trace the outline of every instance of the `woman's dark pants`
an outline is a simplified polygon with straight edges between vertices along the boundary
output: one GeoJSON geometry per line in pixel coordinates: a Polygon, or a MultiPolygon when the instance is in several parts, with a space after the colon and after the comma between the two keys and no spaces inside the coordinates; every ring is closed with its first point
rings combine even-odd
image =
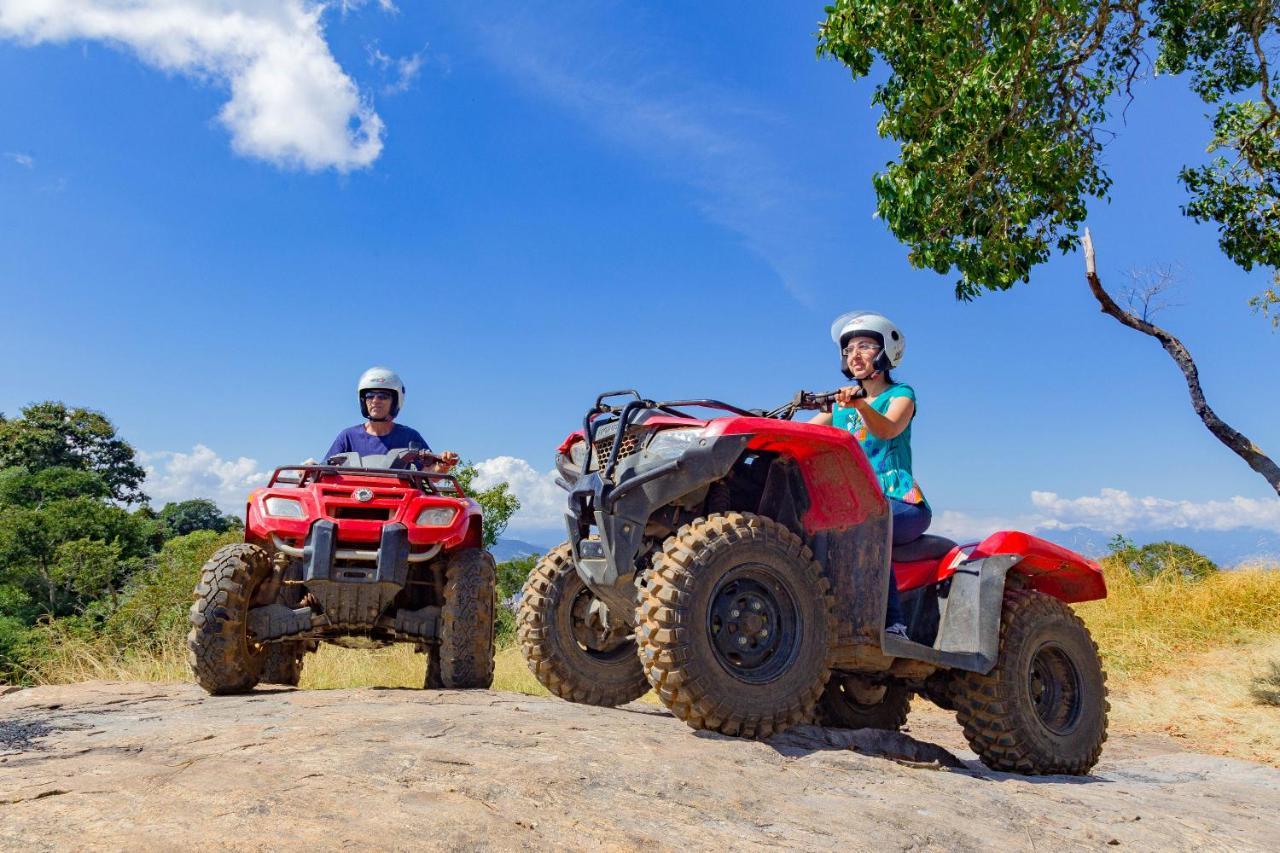
{"type": "MultiPolygon", "coordinates": [[[[904,544],[920,537],[928,528],[932,519],[931,511],[924,504],[910,504],[894,499],[889,499],[893,515],[893,545],[904,544]]],[[[891,566],[889,590],[885,623],[886,627],[905,622],[900,602],[896,579],[893,574],[891,566]]]]}

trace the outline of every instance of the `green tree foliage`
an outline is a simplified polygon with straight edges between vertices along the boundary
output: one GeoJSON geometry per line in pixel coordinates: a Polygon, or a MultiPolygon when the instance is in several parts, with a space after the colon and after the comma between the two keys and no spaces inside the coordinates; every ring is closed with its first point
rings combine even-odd
{"type": "Polygon", "coordinates": [[[1219,571],[1219,567],[1209,558],[1188,546],[1170,541],[1155,542],[1139,547],[1131,540],[1122,536],[1115,536],[1111,542],[1111,558],[1128,568],[1140,580],[1151,580],[1162,575],[1177,574],[1189,580],[1200,580],[1219,571]]]}
{"type": "Polygon", "coordinates": [[[497,595],[499,606],[496,616],[496,633],[500,643],[506,644],[514,640],[516,627],[514,610],[508,605],[522,589],[525,582],[539,558],[536,554],[507,561],[497,564],[497,595]]]}
{"type": "Polygon", "coordinates": [[[215,533],[223,533],[243,525],[238,517],[223,514],[211,499],[193,499],[180,502],[166,504],[161,510],[158,517],[166,538],[186,535],[196,531],[211,531],[215,533]]]}
{"type": "Polygon", "coordinates": [[[507,483],[501,482],[481,491],[473,491],[473,483],[478,473],[473,464],[467,463],[460,466],[454,473],[460,485],[469,494],[481,505],[483,512],[483,546],[487,548],[492,547],[505,530],[511,517],[520,507],[519,499],[511,492],[507,483]]]}
{"type": "Polygon", "coordinates": [[[59,497],[32,505],[0,504],[0,584],[22,589],[45,614],[57,616],[82,611],[89,602],[101,596],[108,596],[151,554],[158,540],[155,523],[143,513],[132,513],[95,497],[59,497]]]}
{"type": "Polygon", "coordinates": [[[117,436],[114,427],[104,414],[83,408],[70,408],[60,402],[49,401],[25,407],[18,419],[7,419],[0,415],[0,469],[19,467],[36,472],[54,468],[97,474],[113,499],[128,503],[145,502],[146,497],[140,489],[146,473],[136,462],[134,448],[117,436]]]}
{"type": "MultiPolygon", "coordinates": [[[[1193,90],[1213,109],[1209,163],[1184,168],[1179,175],[1190,197],[1182,212],[1196,220],[1217,225],[1221,250],[1241,268],[1280,267],[1280,113],[1274,99],[1280,31],[1280,5],[1260,0],[1026,0],[836,0],[820,27],[818,53],[842,61],[857,79],[871,74],[876,60],[883,61],[887,76],[874,88],[873,103],[883,108],[878,133],[899,143],[899,157],[874,177],[878,214],[909,249],[912,264],[942,273],[957,271],[956,294],[965,299],[1028,280],[1032,267],[1076,246],[1088,199],[1106,197],[1112,181],[1101,157],[1108,123],[1118,121],[1132,83],[1152,53],[1157,72],[1185,73],[1193,90]]],[[[1269,288],[1252,302],[1263,314],[1277,305],[1276,288],[1269,288]]]]}
{"type": "Polygon", "coordinates": [[[119,594],[116,604],[104,617],[100,632],[120,646],[140,648],[162,643],[166,638],[186,632],[188,612],[201,567],[219,547],[241,541],[241,534],[237,529],[220,533],[209,530],[201,530],[167,540],[158,553],[148,560],[143,568],[130,577],[119,594]]]}

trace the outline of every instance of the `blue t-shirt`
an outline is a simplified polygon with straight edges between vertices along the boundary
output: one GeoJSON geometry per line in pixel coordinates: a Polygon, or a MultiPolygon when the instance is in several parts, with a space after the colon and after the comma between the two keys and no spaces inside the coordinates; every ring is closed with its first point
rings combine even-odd
{"type": "Polygon", "coordinates": [[[364,425],[360,424],[343,430],[336,438],[325,456],[324,461],[338,454],[356,452],[362,455],[383,455],[393,450],[410,448],[410,442],[416,442],[417,448],[429,452],[430,448],[419,432],[412,428],[399,424],[393,424],[391,431],[386,436],[375,436],[366,431],[364,425]]]}
{"type": "MultiPolygon", "coordinates": [[[[912,504],[929,505],[912,473],[911,422],[897,437],[886,440],[871,434],[856,408],[837,405],[833,409],[833,426],[849,431],[860,444],[878,478],[884,494],[888,497],[912,504]]],[[[901,397],[916,401],[913,388],[905,384],[894,384],[876,397],[868,400],[869,405],[880,414],[886,414],[892,400],[901,397]]]]}

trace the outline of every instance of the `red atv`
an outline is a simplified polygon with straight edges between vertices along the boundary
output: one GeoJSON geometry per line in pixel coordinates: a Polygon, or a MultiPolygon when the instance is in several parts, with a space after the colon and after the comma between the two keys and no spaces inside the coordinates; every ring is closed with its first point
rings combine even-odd
{"type": "Polygon", "coordinates": [[[465,495],[454,476],[432,471],[440,459],[414,448],[373,457],[350,453],[328,459],[328,464],[276,468],[267,486],[250,493],[246,510],[245,543],[224,546],[204,565],[190,613],[189,659],[197,681],[212,694],[245,692],[260,682],[297,685],[305,653],[323,641],[364,648],[406,641],[429,655],[425,687],[482,688],[492,683],[496,569],[492,558],[482,547],[482,520],[479,504],[465,495]]]}
{"type": "Polygon", "coordinates": [[[652,688],[673,714],[692,727],[759,738],[816,718],[826,725],[896,729],[904,724],[913,692],[955,712],[973,749],[991,768],[1028,773],[1086,773],[1097,762],[1107,731],[1105,676],[1092,637],[1067,603],[1105,598],[1105,583],[1098,564],[1028,533],[999,532],[976,544],[959,544],[935,535],[891,547],[891,512],[857,440],[843,430],[789,420],[798,410],[821,407],[834,396],[803,393],[772,412],[750,411],[713,400],[655,402],[628,391],[602,394],[577,431],[560,446],[556,464],[568,493],[568,541],[546,555],[527,580],[518,618],[521,649],[533,673],[551,692],[571,701],[610,706],[634,700],[652,688]],[[910,640],[883,633],[891,563],[900,589],[910,640]],[[704,419],[684,411],[693,407],[720,411],[704,419]]]}

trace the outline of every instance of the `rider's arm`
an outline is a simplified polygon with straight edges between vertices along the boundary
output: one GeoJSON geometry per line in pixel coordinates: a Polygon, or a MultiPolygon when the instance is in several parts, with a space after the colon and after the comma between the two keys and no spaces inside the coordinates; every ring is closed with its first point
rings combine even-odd
{"type": "Polygon", "coordinates": [[[809,423],[824,425],[833,425],[833,416],[831,412],[820,412],[812,417],[809,421],[809,423]]]}
{"type": "Polygon", "coordinates": [[[852,404],[858,411],[869,432],[881,440],[887,440],[897,437],[907,428],[914,413],[915,403],[911,398],[903,396],[891,400],[885,414],[878,412],[863,398],[855,399],[852,404]]]}

